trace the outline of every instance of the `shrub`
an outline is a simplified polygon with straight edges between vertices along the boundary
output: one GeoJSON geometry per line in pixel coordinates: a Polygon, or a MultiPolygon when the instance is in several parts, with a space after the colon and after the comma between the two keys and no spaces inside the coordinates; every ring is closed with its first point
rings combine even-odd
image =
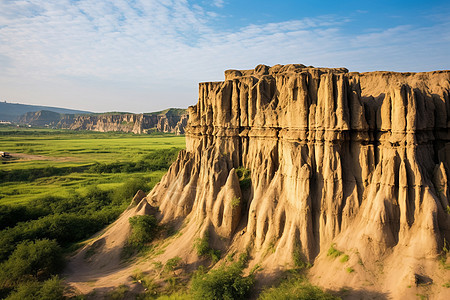
{"type": "Polygon", "coordinates": [[[197,238],[194,242],[194,248],[195,248],[198,255],[198,256],[209,257],[213,263],[217,262],[220,258],[221,254],[220,250],[214,249],[210,247],[209,242],[209,233],[205,231],[203,238],[197,238]]]}
{"type": "Polygon", "coordinates": [[[150,242],[154,237],[157,230],[157,222],[156,218],[152,215],[142,215],[138,216],[135,216],[128,219],[132,229],[132,232],[129,239],[129,243],[135,246],[141,246],[146,243],[150,242]]]}
{"type": "Polygon", "coordinates": [[[162,295],[157,298],[157,300],[194,300],[196,299],[192,297],[192,295],[181,292],[176,292],[170,295],[162,295]]]}
{"type": "Polygon", "coordinates": [[[19,206],[21,205],[14,206],[4,205],[0,205],[0,230],[2,230],[8,227],[12,227],[16,225],[18,223],[24,221],[26,221],[31,218],[36,217],[34,216],[38,214],[33,214],[33,216],[28,215],[31,213],[29,212],[25,206],[19,206]]]}
{"type": "Polygon", "coordinates": [[[19,285],[14,292],[13,292],[5,299],[10,300],[32,300],[36,299],[47,300],[59,300],[66,299],[64,296],[64,287],[60,279],[56,275],[50,279],[44,282],[33,281],[25,282],[19,285]]]}
{"type": "Polygon", "coordinates": [[[347,273],[353,273],[354,271],[354,269],[350,267],[349,267],[347,268],[346,269],[347,273]]]}
{"type": "Polygon", "coordinates": [[[242,191],[249,189],[251,186],[251,176],[250,170],[246,169],[246,168],[242,166],[236,169],[236,174],[239,180],[240,187],[242,191]]]}
{"type": "Polygon", "coordinates": [[[294,264],[297,269],[307,269],[311,267],[311,265],[308,261],[308,260],[301,250],[301,247],[298,245],[294,246],[293,257],[294,264]]]}
{"type": "Polygon", "coordinates": [[[342,256],[340,260],[341,263],[344,263],[348,261],[349,260],[349,256],[346,254],[342,256]]]}
{"type": "Polygon", "coordinates": [[[294,276],[291,276],[282,281],[277,287],[273,287],[265,290],[261,293],[258,299],[265,300],[286,300],[290,299],[305,300],[311,300],[316,299],[325,300],[329,300],[340,299],[336,297],[323,291],[321,288],[311,285],[304,277],[297,274],[291,274],[294,276]]]}
{"type": "Polygon", "coordinates": [[[236,208],[239,207],[239,206],[241,202],[241,201],[240,197],[236,198],[235,196],[234,198],[232,198],[231,204],[232,208],[236,208]]]}
{"type": "Polygon", "coordinates": [[[157,221],[155,217],[151,215],[141,215],[129,218],[129,222],[131,226],[131,234],[126,244],[122,250],[121,257],[124,259],[129,258],[137,252],[143,249],[145,244],[152,241],[158,229],[157,221]]]}
{"type": "Polygon", "coordinates": [[[136,193],[139,189],[140,190],[146,191],[150,189],[148,185],[143,178],[135,178],[125,182],[121,187],[115,190],[114,191],[112,196],[114,203],[121,204],[119,203],[124,203],[124,202],[128,204],[131,199],[136,193]]]}
{"type": "Polygon", "coordinates": [[[124,285],[120,285],[120,286],[109,292],[106,299],[117,300],[121,300],[125,298],[125,295],[129,290],[128,286],[124,285]]]}
{"type": "Polygon", "coordinates": [[[173,271],[178,267],[180,262],[181,262],[181,257],[177,256],[167,260],[167,261],[165,265],[164,269],[166,272],[173,271]]]}
{"type": "Polygon", "coordinates": [[[450,270],[450,264],[447,264],[447,258],[449,254],[450,250],[449,249],[450,244],[447,242],[445,238],[444,239],[443,248],[441,253],[440,256],[439,261],[442,268],[446,270],[450,270]]]}
{"type": "Polygon", "coordinates": [[[243,270],[242,264],[236,263],[228,267],[223,267],[213,270],[206,274],[198,273],[193,277],[191,284],[191,293],[194,299],[247,299],[250,291],[254,283],[254,276],[252,275],[246,277],[242,276],[243,270]]]}
{"type": "Polygon", "coordinates": [[[39,279],[43,278],[47,278],[61,269],[63,265],[63,260],[61,248],[56,241],[45,239],[43,240],[37,240],[33,242],[26,241],[19,244],[10,256],[7,261],[1,264],[0,275],[0,279],[3,285],[13,285],[19,281],[31,278],[39,279]]]}
{"type": "Polygon", "coordinates": [[[344,253],[336,249],[335,248],[335,244],[332,244],[329,249],[327,255],[327,256],[331,256],[332,258],[336,258],[342,255],[344,253]]]}

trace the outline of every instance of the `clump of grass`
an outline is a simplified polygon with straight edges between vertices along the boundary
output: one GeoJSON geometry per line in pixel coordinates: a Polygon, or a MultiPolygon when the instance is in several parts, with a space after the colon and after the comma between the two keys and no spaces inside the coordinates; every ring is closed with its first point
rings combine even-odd
{"type": "Polygon", "coordinates": [[[220,250],[214,249],[210,247],[209,242],[209,233],[205,231],[203,238],[197,238],[194,243],[194,248],[195,248],[198,255],[199,256],[208,257],[210,258],[212,263],[214,264],[215,263],[220,259],[221,255],[221,254],[220,250]]]}
{"type": "Polygon", "coordinates": [[[333,258],[336,258],[342,255],[344,253],[340,251],[335,248],[336,244],[332,244],[329,249],[327,253],[327,256],[329,256],[333,258]]]}
{"type": "Polygon", "coordinates": [[[240,255],[239,261],[238,261],[227,267],[223,266],[207,273],[204,272],[204,268],[199,269],[195,274],[191,282],[190,295],[195,299],[247,299],[254,282],[254,273],[256,269],[251,272],[249,276],[243,277],[243,269],[247,266],[248,260],[248,253],[246,252],[240,255]]]}
{"type": "Polygon", "coordinates": [[[346,268],[346,272],[349,273],[353,273],[354,271],[355,270],[351,267],[347,267],[349,268],[346,268]]]}
{"type": "Polygon", "coordinates": [[[340,262],[343,263],[347,262],[349,260],[349,256],[346,254],[344,255],[340,258],[340,262]]]}
{"type": "Polygon", "coordinates": [[[234,197],[231,201],[231,205],[233,209],[239,207],[239,206],[241,202],[241,201],[240,197],[234,197]]]}
{"type": "Polygon", "coordinates": [[[153,261],[153,266],[155,270],[159,271],[163,268],[163,264],[159,261],[155,261],[154,263],[153,261]]]}
{"type": "Polygon", "coordinates": [[[237,252],[234,252],[227,255],[227,261],[232,262],[234,261],[234,257],[236,253],[237,252]]]}
{"type": "Polygon", "coordinates": [[[236,174],[239,180],[240,187],[242,191],[247,190],[251,187],[251,175],[250,170],[246,169],[245,167],[241,166],[236,169],[236,174]]]}
{"type": "Polygon", "coordinates": [[[297,270],[301,270],[310,268],[311,266],[303,252],[302,253],[301,248],[299,244],[295,245],[293,253],[292,252],[294,264],[297,270]]]}
{"type": "Polygon", "coordinates": [[[449,244],[444,237],[444,243],[443,247],[439,260],[440,263],[442,268],[446,270],[450,270],[450,264],[447,264],[447,259],[449,252],[449,244]]]}
{"type": "Polygon", "coordinates": [[[179,266],[181,261],[181,257],[177,256],[167,260],[167,261],[164,267],[164,271],[168,272],[172,271],[172,272],[176,270],[179,266]]]}
{"type": "Polygon", "coordinates": [[[158,285],[156,284],[154,280],[139,270],[136,270],[131,277],[132,277],[133,281],[138,283],[142,285],[146,290],[146,294],[153,295],[153,296],[157,294],[158,285]]]}
{"type": "Polygon", "coordinates": [[[428,297],[426,295],[420,294],[416,294],[417,297],[421,300],[426,300],[428,297]]]}
{"type": "Polygon", "coordinates": [[[129,287],[125,285],[121,285],[115,289],[107,294],[107,299],[116,300],[120,300],[124,299],[126,293],[128,292],[129,288],[129,287]]]}
{"type": "Polygon", "coordinates": [[[285,299],[312,299],[331,300],[335,300],[340,299],[326,292],[320,288],[312,285],[308,282],[304,276],[294,273],[285,279],[277,286],[266,289],[261,293],[258,299],[262,300],[285,299]]]}

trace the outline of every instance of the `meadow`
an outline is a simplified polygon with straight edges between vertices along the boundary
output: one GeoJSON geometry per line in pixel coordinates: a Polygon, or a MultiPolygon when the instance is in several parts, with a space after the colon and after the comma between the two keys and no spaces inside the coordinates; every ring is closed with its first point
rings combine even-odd
{"type": "Polygon", "coordinates": [[[74,251],[83,241],[115,220],[128,205],[139,188],[148,193],[161,178],[175,159],[179,151],[185,147],[185,140],[183,136],[166,135],[138,135],[118,133],[78,132],[73,131],[42,129],[20,129],[9,127],[0,128],[0,151],[11,152],[11,158],[2,158],[0,166],[0,298],[13,299],[64,299],[64,287],[57,275],[64,266],[64,256],[74,251]]]}
{"type": "Polygon", "coordinates": [[[141,178],[152,185],[159,181],[167,168],[167,155],[172,156],[168,159],[173,159],[174,153],[185,147],[185,136],[163,135],[137,135],[122,133],[85,132],[61,130],[0,128],[0,151],[5,151],[13,153],[13,158],[6,160],[2,159],[0,167],[0,205],[5,204],[11,205],[23,204],[46,195],[61,196],[67,196],[75,192],[84,192],[90,187],[94,185],[101,189],[107,190],[116,188],[128,180],[135,178],[141,178]]]}

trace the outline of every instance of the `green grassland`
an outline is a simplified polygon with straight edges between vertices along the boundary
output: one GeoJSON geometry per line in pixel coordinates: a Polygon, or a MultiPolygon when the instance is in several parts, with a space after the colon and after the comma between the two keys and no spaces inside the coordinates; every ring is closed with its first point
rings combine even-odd
{"type": "Polygon", "coordinates": [[[79,246],[81,242],[114,221],[127,206],[138,189],[149,192],[161,178],[175,159],[179,151],[185,147],[185,140],[184,136],[164,135],[137,135],[122,133],[79,132],[64,130],[36,129],[25,129],[10,127],[0,127],[0,150],[12,153],[12,158],[2,158],[0,166],[0,299],[63,299],[62,293],[63,287],[57,275],[64,265],[63,253],[69,253],[79,246]]]}
{"type": "Polygon", "coordinates": [[[0,128],[0,151],[15,153],[28,154],[29,158],[14,159],[2,160],[0,167],[0,204],[22,204],[45,195],[66,196],[74,192],[83,192],[90,186],[94,185],[102,189],[112,189],[132,178],[142,178],[153,185],[165,174],[166,166],[154,169],[142,167],[126,170],[127,165],[144,161],[146,157],[152,156],[157,157],[162,151],[171,150],[172,154],[185,147],[185,136],[161,135],[137,135],[122,133],[83,132],[62,130],[0,128]],[[93,166],[114,165],[121,167],[117,170],[94,170],[93,166]],[[27,176],[31,172],[35,175],[27,176]]]}

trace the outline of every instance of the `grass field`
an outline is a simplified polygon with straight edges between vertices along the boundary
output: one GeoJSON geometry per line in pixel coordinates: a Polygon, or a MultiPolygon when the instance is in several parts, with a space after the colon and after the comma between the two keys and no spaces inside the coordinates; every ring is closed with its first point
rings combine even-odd
{"type": "Polygon", "coordinates": [[[0,177],[0,204],[22,204],[46,195],[61,196],[65,197],[75,192],[82,193],[90,187],[95,186],[101,189],[110,190],[133,178],[142,178],[152,186],[159,181],[165,171],[164,166],[158,170],[150,170],[143,168],[137,168],[123,172],[117,169],[110,172],[102,172],[92,170],[93,165],[124,165],[144,161],[146,157],[170,150],[174,152],[185,147],[185,136],[159,135],[139,135],[120,133],[83,132],[63,130],[0,128],[0,151],[6,151],[12,153],[12,159],[2,160],[0,167],[0,175],[10,175],[0,177]],[[32,172],[36,176],[22,178],[23,172],[32,172]]]}
{"type": "Polygon", "coordinates": [[[57,275],[64,265],[63,253],[70,253],[80,246],[82,242],[115,220],[127,207],[136,191],[140,189],[147,193],[162,177],[185,144],[185,137],[166,135],[137,135],[122,133],[81,132],[44,129],[19,129],[11,127],[0,127],[0,150],[11,153],[12,158],[2,158],[0,166],[0,300],[10,295],[14,299],[63,299],[63,286],[57,275]]]}

